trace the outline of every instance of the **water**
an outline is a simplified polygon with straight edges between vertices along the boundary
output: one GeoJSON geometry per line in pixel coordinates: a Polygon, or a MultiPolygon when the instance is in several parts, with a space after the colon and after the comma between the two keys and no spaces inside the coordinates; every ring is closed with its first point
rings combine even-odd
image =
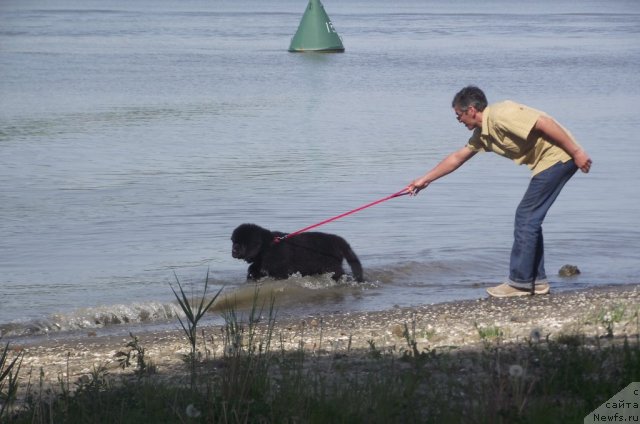
{"type": "MultiPolygon", "coordinates": [[[[470,133],[457,122],[449,106],[453,93],[466,84],[480,84],[492,101],[508,98],[545,110],[571,130],[595,161],[591,174],[574,176],[552,209],[545,224],[547,270],[558,290],[618,283],[639,283],[640,257],[637,99],[640,93],[640,3],[633,1],[476,2],[420,1],[323,2],[347,49],[344,54],[291,54],[286,51],[306,5],[304,1],[61,1],[55,2],[4,0],[0,6],[0,326],[6,337],[91,328],[114,332],[132,325],[174,325],[175,303],[169,284],[178,278],[187,289],[199,292],[208,271],[212,290],[250,298],[254,288],[244,283],[247,265],[231,258],[229,235],[238,224],[250,221],[271,229],[290,232],[394,193],[466,141],[470,133]],[[565,263],[578,265],[583,274],[571,280],[554,276],[565,263]]],[[[511,241],[513,213],[530,177],[527,169],[485,153],[414,198],[396,198],[319,228],[345,237],[361,258],[368,282],[360,285],[317,277],[264,283],[279,294],[279,314],[293,316],[342,310],[371,310],[485,296],[484,288],[505,278],[511,241]]]]}

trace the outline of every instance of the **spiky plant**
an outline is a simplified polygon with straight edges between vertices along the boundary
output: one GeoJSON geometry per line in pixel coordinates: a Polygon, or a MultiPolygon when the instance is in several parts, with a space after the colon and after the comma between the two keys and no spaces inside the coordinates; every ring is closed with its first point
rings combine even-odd
{"type": "Polygon", "coordinates": [[[197,342],[197,327],[200,320],[222,292],[223,287],[214,295],[212,299],[206,302],[207,293],[209,281],[209,271],[207,271],[204,288],[200,298],[195,301],[188,298],[178,278],[174,273],[180,294],[179,294],[170,283],[170,286],[185,316],[184,320],[178,316],[178,319],[190,343],[191,381],[192,387],[195,383],[196,346],[197,342]]]}

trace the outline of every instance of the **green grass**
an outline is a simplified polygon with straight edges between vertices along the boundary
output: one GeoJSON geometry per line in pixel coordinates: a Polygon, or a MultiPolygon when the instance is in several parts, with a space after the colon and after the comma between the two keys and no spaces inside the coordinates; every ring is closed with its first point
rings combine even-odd
{"type": "Polygon", "coordinates": [[[171,286],[171,288],[185,316],[184,320],[178,316],[179,322],[190,345],[190,354],[189,361],[191,365],[191,386],[195,386],[195,370],[197,359],[197,329],[199,322],[221,293],[223,288],[221,288],[215,296],[208,301],[206,300],[209,281],[209,272],[207,272],[203,291],[198,300],[193,297],[193,293],[190,299],[186,294],[176,274],[176,282],[178,286],[180,294],[171,286]]]}
{"type": "Polygon", "coordinates": [[[9,343],[6,343],[0,354],[0,420],[15,401],[18,387],[17,380],[21,365],[24,353],[21,352],[11,355],[9,343]]]}
{"type": "MultiPolygon", "coordinates": [[[[61,381],[58,390],[46,390],[42,382],[31,385],[22,402],[3,412],[0,421],[15,423],[384,423],[554,423],[581,422],[586,415],[633,381],[640,381],[640,340],[634,339],[610,337],[589,338],[579,333],[565,335],[554,340],[535,338],[517,343],[503,343],[500,328],[478,329],[483,342],[478,349],[418,349],[414,337],[422,330],[405,326],[403,335],[406,345],[380,351],[372,339],[367,350],[350,349],[346,354],[309,352],[300,347],[290,351],[274,335],[275,313],[273,299],[268,306],[255,304],[246,318],[231,308],[223,313],[225,321],[222,331],[201,336],[201,342],[221,343],[224,348],[222,356],[196,355],[195,333],[185,324],[185,341],[193,350],[186,361],[182,383],[169,382],[155,371],[134,335],[121,356],[129,360],[126,366],[132,373],[111,376],[104,367],[97,366],[89,376],[74,383],[61,381]]],[[[11,375],[14,382],[18,368],[6,374],[7,366],[20,361],[4,359],[0,375],[11,375]]],[[[195,305],[203,305],[206,289],[195,305]]],[[[11,356],[8,345],[4,357],[11,356]]],[[[189,302],[180,288],[183,300],[189,302]]]]}

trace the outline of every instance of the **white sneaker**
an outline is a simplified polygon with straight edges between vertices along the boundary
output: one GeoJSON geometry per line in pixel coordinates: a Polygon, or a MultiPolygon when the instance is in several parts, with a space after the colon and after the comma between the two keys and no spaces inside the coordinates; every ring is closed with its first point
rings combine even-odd
{"type": "MultiPolygon", "coordinates": [[[[489,295],[500,298],[509,297],[529,296],[532,295],[531,290],[525,289],[521,289],[511,286],[506,283],[504,283],[497,286],[488,288],[486,289],[489,295]]],[[[550,293],[550,287],[548,283],[544,283],[542,284],[536,284],[535,287],[534,294],[538,295],[542,295],[550,293]]]]}

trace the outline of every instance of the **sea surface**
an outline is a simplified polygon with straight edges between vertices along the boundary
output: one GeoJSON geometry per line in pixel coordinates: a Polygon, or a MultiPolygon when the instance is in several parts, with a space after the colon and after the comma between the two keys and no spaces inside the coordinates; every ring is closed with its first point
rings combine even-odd
{"type": "MultiPolygon", "coordinates": [[[[262,282],[258,288],[245,282],[247,263],[231,258],[231,231],[247,221],[289,233],[396,193],[452,151],[463,146],[471,133],[457,122],[449,104],[455,92],[469,83],[482,87],[491,101],[511,99],[548,112],[569,129],[594,160],[591,174],[578,173],[565,188],[545,221],[546,265],[555,291],[640,282],[640,117],[640,2],[633,0],[550,1],[328,0],[322,2],[347,50],[342,54],[289,53],[287,49],[306,7],[305,0],[52,0],[2,0],[0,7],[0,334],[6,339],[42,336],[61,337],[72,332],[125,332],[177,325],[174,288],[197,298],[208,280],[208,298],[217,292],[241,302],[268,302],[274,292],[278,316],[300,317],[338,311],[363,311],[484,297],[486,287],[504,281],[507,272],[514,212],[530,178],[529,171],[493,154],[482,154],[415,197],[396,197],[317,228],[345,237],[361,259],[367,283],[335,282],[327,276],[262,282]],[[565,263],[578,266],[581,275],[567,279],[556,274],[565,263]]],[[[205,318],[213,323],[221,318],[216,310],[205,318]]]]}

